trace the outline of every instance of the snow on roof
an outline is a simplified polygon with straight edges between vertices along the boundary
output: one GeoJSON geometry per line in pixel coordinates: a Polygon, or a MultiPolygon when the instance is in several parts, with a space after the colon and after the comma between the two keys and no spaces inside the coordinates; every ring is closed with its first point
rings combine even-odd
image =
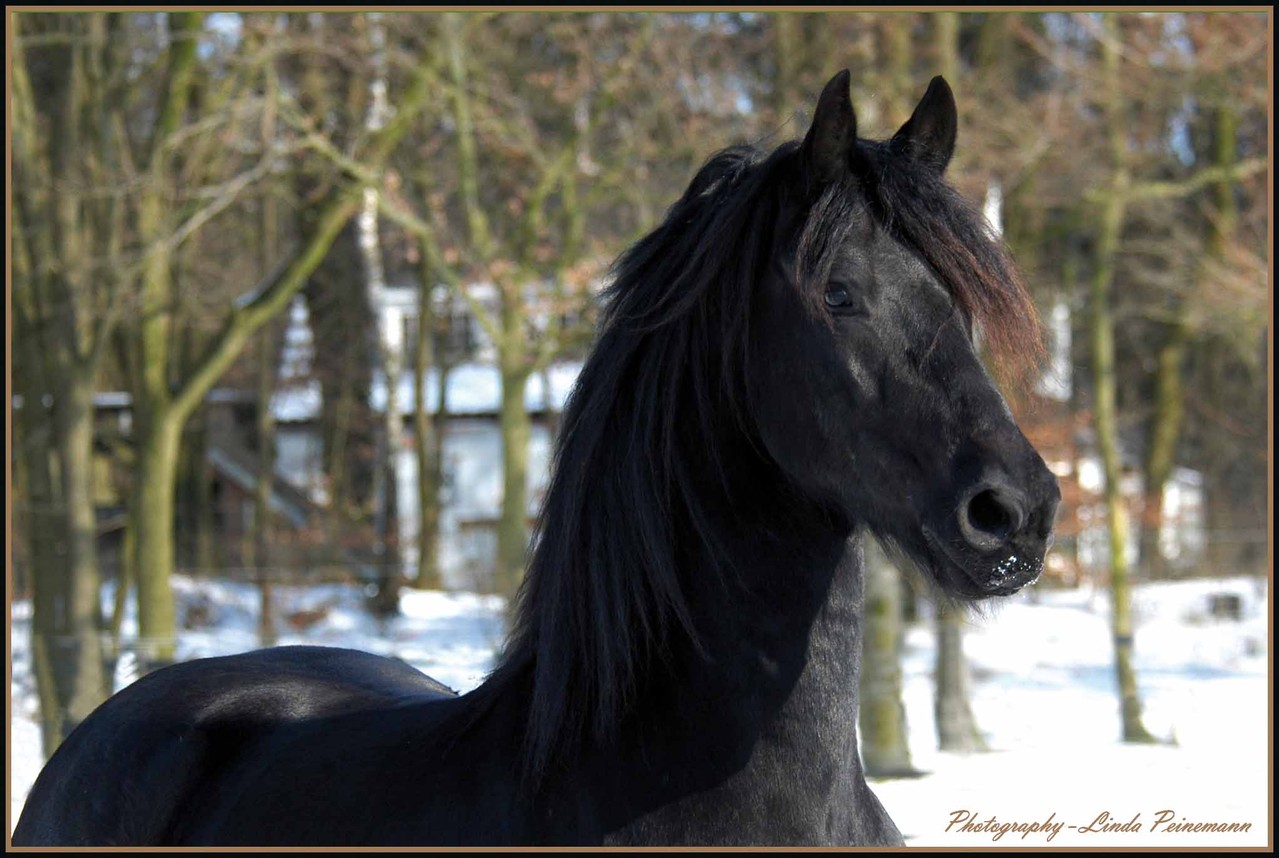
{"type": "MultiPolygon", "coordinates": [[[[501,384],[497,367],[490,364],[464,363],[453,368],[449,373],[447,408],[449,413],[463,416],[495,414],[499,411],[501,384]]],[[[275,421],[283,423],[298,423],[319,420],[323,397],[318,379],[310,378],[298,383],[288,383],[277,389],[272,398],[272,410],[275,421]]],[[[548,370],[550,385],[550,408],[561,412],[582,367],[580,360],[552,365],[548,370]]],[[[534,373],[527,382],[525,396],[526,409],[533,413],[545,411],[548,405],[543,389],[543,375],[534,373]]],[[[124,390],[95,393],[94,404],[97,409],[129,409],[132,405],[130,394],[124,390]]],[[[412,372],[405,372],[401,376],[397,391],[398,406],[405,415],[412,413],[415,401],[412,372]]],[[[206,401],[216,403],[253,402],[253,392],[219,387],[207,394],[206,401]]],[[[375,371],[368,400],[375,412],[385,409],[386,392],[381,373],[375,371]]],[[[438,369],[430,368],[426,380],[427,410],[433,412],[438,399],[438,369]]],[[[22,407],[19,399],[13,407],[22,407]]]]}
{"type": "MultiPolygon", "coordinates": [[[[449,373],[446,408],[450,414],[463,415],[495,414],[499,411],[501,386],[498,368],[490,364],[464,363],[453,368],[449,373]]],[[[534,374],[528,380],[525,393],[525,406],[531,412],[545,411],[548,405],[557,411],[562,409],[582,367],[580,360],[552,365],[547,372],[550,381],[549,404],[544,391],[542,374],[534,374]]],[[[322,395],[319,382],[312,379],[304,384],[291,386],[277,391],[272,401],[272,411],[277,422],[306,422],[318,419],[322,402],[322,395]]],[[[415,394],[412,372],[404,372],[396,389],[397,404],[402,413],[408,414],[414,410],[415,394]]],[[[370,406],[377,411],[385,410],[386,390],[382,373],[374,372],[369,399],[370,406]]],[[[425,395],[428,411],[434,411],[439,395],[439,370],[431,367],[425,379],[425,395]]]]}
{"type": "Polygon", "coordinates": [[[94,393],[93,400],[95,408],[102,409],[114,409],[127,408],[131,406],[131,394],[125,391],[107,391],[94,393]]]}
{"type": "MultiPolygon", "coordinates": [[[[93,394],[93,406],[98,410],[132,409],[132,399],[130,391],[101,391],[93,394]]],[[[233,388],[214,388],[205,395],[205,402],[221,404],[232,403],[250,403],[254,401],[255,395],[252,390],[241,390],[233,388]]]]}
{"type": "Polygon", "coordinates": [[[322,403],[321,385],[317,379],[310,379],[304,383],[292,385],[275,391],[272,398],[272,412],[274,420],[281,423],[292,423],[318,420],[322,403]]]}

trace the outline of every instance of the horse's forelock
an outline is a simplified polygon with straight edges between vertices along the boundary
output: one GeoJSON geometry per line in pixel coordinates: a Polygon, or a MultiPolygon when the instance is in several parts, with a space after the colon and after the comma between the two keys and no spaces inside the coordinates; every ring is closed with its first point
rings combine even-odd
{"type": "Polygon", "coordinates": [[[880,148],[865,159],[876,166],[866,176],[867,191],[884,226],[909,246],[913,247],[936,272],[965,314],[979,329],[996,372],[1011,381],[1024,382],[1044,359],[1043,339],[1038,313],[1007,246],[981,213],[933,170],[880,148]]]}

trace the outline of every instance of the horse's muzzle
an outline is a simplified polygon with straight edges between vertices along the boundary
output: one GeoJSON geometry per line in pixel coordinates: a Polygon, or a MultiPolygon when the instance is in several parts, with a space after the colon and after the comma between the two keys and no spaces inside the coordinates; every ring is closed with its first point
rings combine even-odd
{"type": "Polygon", "coordinates": [[[964,493],[957,508],[955,524],[968,562],[963,564],[969,576],[980,589],[992,595],[1008,594],[1036,581],[1042,572],[1045,555],[1052,542],[1052,532],[1061,492],[1056,479],[1040,461],[1033,478],[1018,485],[1001,473],[988,477],[964,493]]]}

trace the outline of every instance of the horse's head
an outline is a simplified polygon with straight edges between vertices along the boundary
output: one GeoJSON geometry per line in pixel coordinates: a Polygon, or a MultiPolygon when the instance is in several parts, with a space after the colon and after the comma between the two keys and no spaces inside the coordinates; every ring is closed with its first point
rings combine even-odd
{"type": "Polygon", "coordinates": [[[845,71],[826,86],[803,144],[792,149],[774,232],[772,264],[754,296],[750,383],[762,442],[797,487],[848,515],[909,557],[947,593],[964,599],[1012,593],[1039,577],[1060,496],[1056,480],[1023,435],[979,357],[972,330],[976,324],[993,349],[1016,350],[1038,341],[1034,311],[1007,256],[985,221],[940,178],[953,152],[957,124],[955,103],[947,83],[936,77],[908,122],[887,142],[859,140],[845,71]]]}

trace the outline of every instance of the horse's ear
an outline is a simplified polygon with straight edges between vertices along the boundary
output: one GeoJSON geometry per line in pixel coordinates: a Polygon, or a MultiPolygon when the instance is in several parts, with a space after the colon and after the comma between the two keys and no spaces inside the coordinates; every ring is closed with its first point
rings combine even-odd
{"type": "Polygon", "coordinates": [[[802,161],[808,174],[823,184],[833,181],[848,171],[850,152],[856,140],[856,119],[849,94],[850,72],[845,69],[835,75],[824,88],[818,100],[812,124],[802,144],[802,161]]]}
{"type": "Polygon", "coordinates": [[[953,94],[949,86],[940,75],[932,79],[926,92],[910,118],[892,138],[891,147],[933,168],[939,174],[944,171],[953,154],[957,130],[957,110],[953,94]]]}

